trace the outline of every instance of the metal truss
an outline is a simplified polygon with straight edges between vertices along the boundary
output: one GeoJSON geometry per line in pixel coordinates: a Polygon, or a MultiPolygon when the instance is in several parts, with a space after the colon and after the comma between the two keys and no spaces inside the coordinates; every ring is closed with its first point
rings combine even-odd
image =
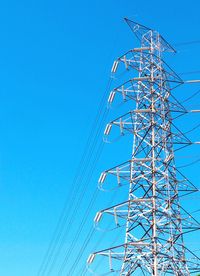
{"type": "Polygon", "coordinates": [[[103,172],[99,179],[99,187],[103,190],[109,190],[119,188],[126,185],[129,189],[128,200],[98,212],[95,218],[95,224],[99,224],[103,216],[112,216],[115,227],[125,227],[125,239],[124,244],[92,253],[87,260],[89,266],[97,256],[108,257],[108,270],[117,275],[135,275],[139,270],[142,275],[181,275],[185,276],[200,271],[200,265],[199,258],[184,246],[183,235],[199,229],[200,225],[180,204],[180,197],[197,191],[197,188],[175,167],[174,152],[186,146],[193,144],[174,124],[174,120],[188,112],[171,94],[171,90],[184,83],[181,79],[162,59],[163,52],[176,52],[159,33],[146,27],[126,19],[128,24],[141,43],[141,47],[132,49],[116,60],[113,65],[111,73],[116,74],[121,70],[134,70],[139,75],[129,80],[113,90],[110,94],[108,101],[111,105],[117,95],[121,97],[123,101],[134,101],[136,108],[123,115],[107,124],[104,134],[107,138],[111,133],[113,127],[118,127],[120,134],[130,134],[133,138],[132,159],[103,172]]]}

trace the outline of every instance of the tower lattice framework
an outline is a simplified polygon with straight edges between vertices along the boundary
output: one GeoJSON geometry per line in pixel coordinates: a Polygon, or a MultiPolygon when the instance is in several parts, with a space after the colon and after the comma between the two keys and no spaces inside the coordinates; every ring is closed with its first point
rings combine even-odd
{"type": "Polygon", "coordinates": [[[109,175],[115,176],[117,185],[123,185],[129,183],[129,191],[128,200],[98,212],[95,218],[95,224],[99,223],[102,217],[106,215],[113,216],[116,225],[125,224],[125,240],[123,244],[92,253],[88,259],[89,266],[97,256],[107,257],[109,270],[116,275],[149,275],[189,275],[200,270],[199,258],[185,247],[183,239],[184,234],[199,229],[199,224],[186,210],[181,207],[179,197],[197,191],[196,187],[181,173],[176,168],[174,158],[174,151],[193,143],[174,125],[174,119],[188,112],[176,99],[171,97],[171,90],[183,83],[182,79],[162,60],[163,51],[174,52],[174,50],[158,32],[126,19],[128,24],[136,36],[141,42],[141,47],[132,49],[115,61],[112,70],[113,74],[117,71],[119,66],[125,66],[125,70],[135,70],[139,75],[132,78],[113,90],[109,97],[109,102],[112,103],[116,95],[121,95],[124,100],[130,100],[135,102],[135,109],[112,121],[106,126],[105,135],[109,135],[113,126],[117,126],[122,134],[131,133],[133,137],[132,159],[103,172],[100,177],[99,182],[100,187],[106,186],[105,181],[109,175]]]}

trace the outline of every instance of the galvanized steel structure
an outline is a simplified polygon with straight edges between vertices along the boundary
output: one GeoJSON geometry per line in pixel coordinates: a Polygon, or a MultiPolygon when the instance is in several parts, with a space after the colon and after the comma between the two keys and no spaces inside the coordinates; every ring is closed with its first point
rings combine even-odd
{"type": "Polygon", "coordinates": [[[127,81],[113,90],[110,94],[108,101],[112,103],[117,94],[122,96],[123,100],[135,101],[136,108],[109,123],[105,130],[105,135],[109,135],[113,126],[118,127],[122,134],[131,133],[133,137],[132,159],[104,172],[100,175],[99,184],[102,187],[107,184],[103,183],[109,175],[116,176],[116,186],[129,183],[129,195],[128,200],[98,212],[95,218],[95,223],[99,222],[102,216],[108,215],[112,216],[117,226],[122,221],[126,222],[125,240],[123,244],[92,253],[87,260],[89,266],[97,256],[108,257],[108,269],[116,275],[152,275],[188,275],[200,271],[199,258],[185,247],[183,238],[184,234],[199,229],[200,225],[180,204],[179,197],[197,191],[196,187],[180,172],[176,168],[174,158],[174,151],[193,143],[175,126],[174,119],[188,112],[175,98],[171,97],[171,90],[185,82],[162,60],[163,52],[176,52],[158,32],[127,19],[125,20],[141,43],[141,47],[130,50],[114,62],[112,70],[113,75],[122,65],[127,70],[134,70],[138,71],[138,76],[127,81]]]}

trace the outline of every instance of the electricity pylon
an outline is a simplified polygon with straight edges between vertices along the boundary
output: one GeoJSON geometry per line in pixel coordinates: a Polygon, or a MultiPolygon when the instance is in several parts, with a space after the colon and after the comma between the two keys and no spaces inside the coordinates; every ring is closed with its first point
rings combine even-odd
{"type": "Polygon", "coordinates": [[[112,103],[116,95],[121,95],[124,101],[130,100],[135,102],[135,109],[112,121],[106,126],[105,135],[109,135],[113,126],[117,126],[122,134],[131,133],[133,137],[132,159],[102,173],[99,180],[99,185],[103,187],[108,176],[114,174],[118,187],[129,183],[129,193],[128,200],[98,212],[95,218],[95,223],[98,223],[105,214],[113,216],[116,225],[120,225],[121,221],[125,221],[125,242],[117,246],[105,249],[91,254],[87,260],[89,266],[97,256],[103,256],[108,258],[108,265],[110,272],[114,272],[118,275],[152,275],[188,275],[200,271],[200,262],[197,256],[184,246],[183,234],[199,229],[200,225],[180,204],[180,197],[198,190],[187,178],[176,169],[174,157],[174,152],[183,147],[193,144],[174,124],[174,119],[188,112],[171,94],[171,90],[185,82],[162,60],[163,52],[176,52],[158,32],[127,19],[125,20],[141,43],[141,47],[132,49],[114,62],[112,69],[114,75],[122,64],[126,70],[135,70],[139,75],[132,78],[113,90],[110,94],[108,102],[112,103]]]}

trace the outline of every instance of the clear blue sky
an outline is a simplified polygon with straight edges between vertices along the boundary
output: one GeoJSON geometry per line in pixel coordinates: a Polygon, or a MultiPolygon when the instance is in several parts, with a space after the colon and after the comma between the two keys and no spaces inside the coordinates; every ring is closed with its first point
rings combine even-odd
{"type": "MultiPolygon", "coordinates": [[[[9,0],[0,2],[0,144],[0,276],[36,276],[52,236],[65,201],[70,195],[71,184],[84,149],[85,144],[101,98],[105,89],[113,59],[132,47],[139,45],[123,21],[124,16],[158,30],[171,44],[200,40],[199,27],[200,23],[199,14],[200,4],[199,0],[193,0],[191,4],[187,1],[170,0],[166,2],[155,0],[150,1],[112,0],[91,1],[35,0],[9,0]]],[[[74,228],[70,225],[64,248],[72,241],[90,197],[97,184],[100,169],[105,169],[122,161],[119,153],[124,157],[122,151],[116,152],[110,151],[106,145],[98,169],[94,170],[93,180],[87,190],[87,195],[79,209],[74,228]]],[[[199,43],[185,46],[177,47],[180,52],[168,60],[177,73],[200,70],[199,43]]],[[[80,235],[80,240],[68,263],[68,268],[73,264],[77,253],[92,223],[93,212],[88,218],[87,224],[80,235]]],[[[182,90],[189,95],[196,91],[199,87],[195,86],[182,90]]],[[[194,177],[195,170],[188,169],[188,173],[196,182],[200,181],[200,176],[194,177]]],[[[100,196],[94,206],[94,214],[104,199],[100,196]]],[[[80,267],[84,264],[87,251],[79,263],[80,267]]],[[[187,78],[199,78],[198,74],[183,76],[187,78]]],[[[177,97],[185,98],[180,90],[177,97]]],[[[56,268],[51,275],[57,276],[56,268]]],[[[195,117],[196,123],[200,121],[200,117],[195,117]]],[[[59,260],[61,262],[64,255],[64,250],[59,260]]],[[[200,103],[199,97],[195,103],[200,103]]],[[[200,183],[194,183],[199,187],[200,183]]],[[[77,271],[74,275],[79,275],[77,271]]]]}

